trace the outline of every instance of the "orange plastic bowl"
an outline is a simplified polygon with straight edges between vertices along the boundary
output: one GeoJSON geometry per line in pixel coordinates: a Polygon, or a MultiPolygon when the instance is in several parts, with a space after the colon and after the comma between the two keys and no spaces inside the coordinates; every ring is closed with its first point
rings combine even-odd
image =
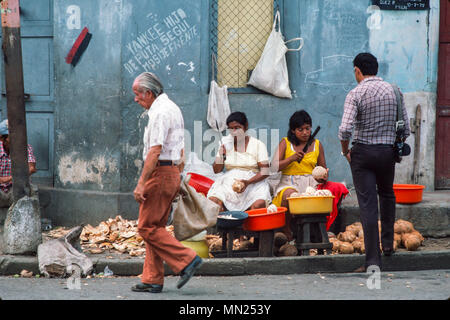
{"type": "Polygon", "coordinates": [[[214,181],[204,176],[194,173],[190,172],[186,175],[191,175],[191,179],[189,181],[189,185],[193,187],[196,191],[201,193],[205,195],[206,196],[214,181]]]}
{"type": "Polygon", "coordinates": [[[267,213],[267,208],[255,209],[246,211],[248,218],[244,221],[243,228],[244,230],[253,231],[259,231],[270,230],[280,228],[285,225],[285,213],[288,209],[284,207],[278,207],[278,211],[275,213],[267,213]]]}
{"type": "Polygon", "coordinates": [[[426,186],[414,184],[394,184],[393,187],[394,193],[396,197],[396,202],[399,203],[406,203],[404,204],[413,203],[418,203],[422,201],[424,187],[426,186]]]}

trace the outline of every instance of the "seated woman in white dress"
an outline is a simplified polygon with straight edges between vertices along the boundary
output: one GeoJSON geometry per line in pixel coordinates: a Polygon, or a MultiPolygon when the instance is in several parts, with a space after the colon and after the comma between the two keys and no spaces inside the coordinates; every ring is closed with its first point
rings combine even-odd
{"type": "Polygon", "coordinates": [[[270,187],[266,180],[269,174],[269,162],[267,148],[263,142],[246,134],[248,127],[248,121],[246,115],[241,112],[234,112],[229,115],[226,121],[230,134],[222,139],[222,143],[212,167],[215,173],[223,172],[224,166],[226,170],[225,174],[216,180],[208,192],[207,197],[222,207],[222,211],[244,211],[250,209],[264,208],[271,203],[270,187]],[[240,181],[240,188],[233,189],[233,185],[236,181],[240,181]]]}

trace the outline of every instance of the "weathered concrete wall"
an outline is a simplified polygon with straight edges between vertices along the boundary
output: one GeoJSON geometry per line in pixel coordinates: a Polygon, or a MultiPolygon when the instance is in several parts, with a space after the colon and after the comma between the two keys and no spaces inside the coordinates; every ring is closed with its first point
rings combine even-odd
{"type": "MultiPolygon", "coordinates": [[[[131,85],[135,77],[146,69],[159,75],[168,94],[182,109],[188,134],[186,142],[188,150],[196,152],[200,158],[215,153],[211,145],[218,141],[204,133],[209,127],[206,121],[210,66],[209,37],[209,0],[166,1],[162,7],[160,1],[128,0],[107,1],[61,0],[54,3],[55,18],[54,35],[57,110],[55,116],[55,187],[80,192],[132,193],[142,165],[142,137],[147,118],[141,107],[134,103],[131,85]],[[66,64],[64,59],[84,25],[88,27],[93,36],[88,48],[75,68],[66,64]],[[70,29],[68,23],[69,15],[67,10],[72,4],[80,8],[80,29],[70,29]]],[[[337,132],[342,115],[345,96],[356,84],[353,75],[352,59],[359,52],[370,51],[378,57],[380,64],[379,75],[388,81],[397,83],[404,93],[410,118],[414,117],[416,104],[421,104],[423,123],[421,136],[420,181],[431,191],[434,187],[434,130],[439,15],[438,0],[431,0],[431,9],[427,11],[380,11],[371,6],[371,0],[325,0],[319,1],[285,1],[282,30],[287,40],[301,35],[306,43],[300,52],[290,52],[286,54],[293,100],[283,99],[264,94],[231,94],[229,98],[232,111],[245,111],[251,126],[267,144],[271,154],[282,137],[286,135],[290,114],[299,109],[306,109],[313,117],[313,127],[322,126],[318,137],[323,143],[331,180],[352,183],[349,166],[341,155],[337,132]]],[[[411,183],[413,159],[410,155],[397,168],[396,182],[411,183]]],[[[80,208],[80,214],[96,216],[96,212],[104,212],[108,201],[99,200],[90,208],[80,208]]],[[[57,213],[61,217],[65,209],[53,202],[46,211],[47,217],[57,213]]],[[[73,201],[70,215],[75,215],[79,206],[73,201]]],[[[414,146],[414,135],[407,142],[414,146]]]]}
{"type": "Polygon", "coordinates": [[[54,38],[56,81],[55,139],[55,187],[66,189],[71,188],[83,190],[93,190],[114,192],[120,188],[120,167],[121,147],[120,143],[121,115],[120,101],[121,87],[120,78],[121,72],[120,41],[121,2],[102,0],[94,1],[83,0],[71,1],[54,1],[55,9],[54,38]],[[65,58],[81,31],[86,26],[93,35],[88,47],[75,68],[65,62],[65,58]],[[66,10],[73,5],[80,7],[80,29],[71,29],[68,22],[70,17],[66,10]]]}

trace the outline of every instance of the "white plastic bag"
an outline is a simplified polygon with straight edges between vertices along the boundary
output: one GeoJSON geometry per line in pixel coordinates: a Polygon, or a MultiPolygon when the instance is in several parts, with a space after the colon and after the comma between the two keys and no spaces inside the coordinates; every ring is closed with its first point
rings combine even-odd
{"type": "Polygon", "coordinates": [[[212,166],[212,165],[198,158],[197,154],[194,152],[190,152],[188,156],[187,155],[187,160],[183,171],[183,175],[186,176],[190,172],[196,173],[204,176],[209,178],[213,180],[215,180],[224,174],[225,173],[214,173],[212,166]]]}
{"type": "Polygon", "coordinates": [[[266,43],[262,54],[247,84],[251,85],[259,89],[279,97],[292,99],[291,91],[289,87],[289,82],[288,73],[285,55],[286,51],[299,51],[303,45],[303,38],[295,38],[285,42],[282,35],[280,25],[280,14],[278,10],[274,20],[273,28],[266,43]],[[288,49],[286,43],[293,41],[300,41],[300,46],[296,49],[288,49]],[[278,32],[276,29],[276,24],[278,21],[278,32]]]}
{"type": "Polygon", "coordinates": [[[208,104],[207,121],[211,128],[215,129],[213,130],[223,131],[227,128],[226,124],[226,120],[229,114],[231,113],[229,103],[228,97],[227,86],[220,87],[214,79],[215,57],[213,53],[212,58],[212,79],[210,86],[210,91],[208,99],[208,104]]]}

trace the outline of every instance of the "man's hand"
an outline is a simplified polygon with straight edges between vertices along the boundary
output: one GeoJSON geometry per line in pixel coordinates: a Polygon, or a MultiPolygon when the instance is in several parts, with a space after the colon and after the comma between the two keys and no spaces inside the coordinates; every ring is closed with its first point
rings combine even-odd
{"type": "Polygon", "coordinates": [[[349,151],[346,156],[345,156],[348,162],[351,163],[351,152],[349,149],[349,151]]]}
{"type": "Polygon", "coordinates": [[[146,199],[145,195],[144,194],[144,186],[143,186],[140,184],[138,184],[135,189],[134,192],[134,197],[137,202],[140,203],[144,202],[146,199]]]}
{"type": "Polygon", "coordinates": [[[155,146],[151,147],[144,162],[144,166],[136,187],[134,191],[134,195],[135,199],[138,203],[143,203],[146,199],[146,195],[144,194],[145,184],[150,178],[156,166],[162,147],[160,144],[155,146]]]}
{"type": "Polygon", "coordinates": [[[12,182],[12,176],[3,176],[5,177],[0,177],[0,183],[8,183],[12,182]]]}

